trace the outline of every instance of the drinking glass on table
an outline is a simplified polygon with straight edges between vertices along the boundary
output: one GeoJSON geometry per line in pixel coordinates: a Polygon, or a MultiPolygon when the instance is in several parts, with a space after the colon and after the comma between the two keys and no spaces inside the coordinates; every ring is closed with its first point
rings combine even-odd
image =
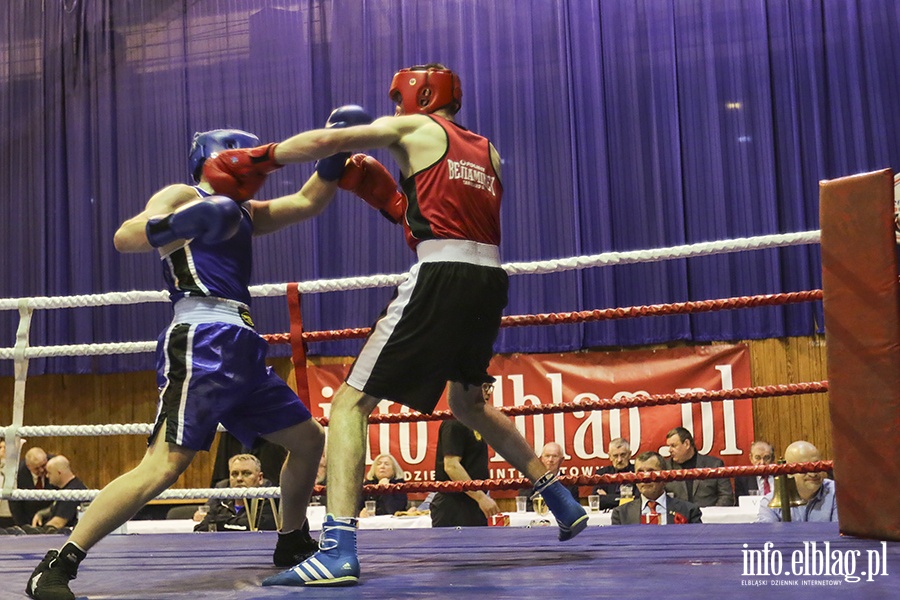
{"type": "Polygon", "coordinates": [[[215,532],[217,530],[216,525],[213,521],[209,519],[209,514],[210,508],[209,504],[205,504],[200,506],[197,510],[201,517],[201,523],[203,520],[207,520],[207,530],[211,532],[215,532]]]}
{"type": "Polygon", "coordinates": [[[516,513],[523,513],[527,512],[527,496],[516,496],[516,513]]]}
{"type": "Polygon", "coordinates": [[[365,503],[365,509],[368,516],[376,516],[376,500],[366,500],[365,503]]]}

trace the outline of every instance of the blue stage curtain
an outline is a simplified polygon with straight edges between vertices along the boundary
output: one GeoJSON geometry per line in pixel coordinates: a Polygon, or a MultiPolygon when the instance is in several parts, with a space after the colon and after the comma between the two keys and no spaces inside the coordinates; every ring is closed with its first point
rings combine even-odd
{"type": "MultiPolygon", "coordinates": [[[[0,7],[0,129],[2,144],[0,243],[5,257],[1,297],[83,294],[162,287],[158,262],[153,254],[119,255],[111,243],[119,223],[140,211],[152,193],[171,183],[188,181],[187,153],[192,132],[221,127],[245,128],[269,142],[322,124],[333,106],[358,102],[377,114],[392,114],[387,87],[397,68],[436,60],[459,72],[465,89],[459,122],[489,137],[503,155],[503,260],[509,262],[644,249],[818,228],[818,180],[900,164],[900,112],[896,108],[900,67],[900,4],[893,0],[609,0],[565,2],[550,0],[223,0],[196,2],[149,0],[69,0],[57,2],[9,2],[0,7]]],[[[544,313],[802,290],[821,287],[819,248],[801,247],[513,278],[508,314],[544,313]]],[[[254,250],[255,283],[264,283],[404,272],[414,260],[398,228],[343,191],[321,217],[258,240],[254,250]]],[[[573,325],[505,329],[496,351],[559,351],[668,342],[747,339],[810,334],[823,331],[821,304],[573,325]]],[[[37,312],[32,345],[149,340],[165,326],[171,309],[162,305],[37,312]]],[[[391,296],[391,289],[309,295],[303,302],[307,330],[368,326],[391,296]]],[[[32,361],[31,372],[86,372],[153,368],[149,354],[32,361]]],[[[288,166],[271,177],[260,197],[270,198],[296,191],[313,170],[309,164],[288,166]]],[[[255,321],[263,332],[288,331],[285,299],[262,299],[254,304],[255,321]]],[[[359,340],[313,345],[313,354],[354,354],[359,340]]],[[[17,314],[3,312],[1,347],[13,346],[17,314]]],[[[391,165],[386,150],[372,154],[391,165]]]]}

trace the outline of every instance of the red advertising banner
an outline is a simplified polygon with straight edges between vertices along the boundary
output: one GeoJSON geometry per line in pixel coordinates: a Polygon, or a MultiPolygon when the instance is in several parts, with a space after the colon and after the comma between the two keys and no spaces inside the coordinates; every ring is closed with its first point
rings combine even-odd
{"type": "MultiPolygon", "coordinates": [[[[749,351],[745,345],[715,345],[655,350],[553,354],[519,354],[493,357],[490,372],[496,379],[492,399],[495,407],[529,404],[558,404],[587,399],[617,398],[747,387],[751,386],[749,351]]],[[[721,457],[726,465],[749,465],[748,452],[754,436],[751,400],[728,400],[719,402],[514,417],[515,424],[539,453],[544,444],[554,440],[562,445],[567,456],[562,469],[566,475],[592,475],[596,467],[608,465],[608,441],[621,436],[630,441],[633,456],[650,449],[668,455],[664,437],[671,428],[682,425],[693,432],[699,453],[721,457]]],[[[389,452],[399,461],[410,481],[433,480],[438,421],[370,425],[367,464],[380,453],[389,452]]],[[[309,381],[313,416],[328,416],[331,398],[343,380],[350,363],[310,366],[309,381]]],[[[519,478],[521,474],[491,450],[490,467],[492,478],[519,478]]],[[[376,410],[383,413],[410,412],[408,408],[383,400],[376,410]]],[[[438,411],[447,409],[446,396],[438,404],[438,411]]]]}

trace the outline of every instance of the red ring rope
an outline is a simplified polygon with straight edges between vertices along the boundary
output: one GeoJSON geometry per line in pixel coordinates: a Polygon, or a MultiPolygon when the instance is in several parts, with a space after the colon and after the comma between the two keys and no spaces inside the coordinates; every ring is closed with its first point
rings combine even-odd
{"type": "MultiPolygon", "coordinates": [[[[610,320],[646,316],[658,316],[778,305],[821,300],[823,296],[822,289],[797,292],[735,297],[723,299],[660,304],[621,308],[598,309],[587,311],[535,314],[537,315],[513,315],[502,317],[501,327],[564,324],[610,320]]],[[[317,342],[363,338],[368,335],[370,327],[310,332],[302,333],[304,342],[317,342]]],[[[262,335],[271,344],[279,344],[290,343],[290,333],[262,335]]]]}
{"type": "MultiPolygon", "coordinates": [[[[600,483],[636,483],[654,481],[699,480],[751,475],[781,475],[799,473],[830,471],[833,467],[833,461],[810,462],[774,465],[687,469],[606,475],[576,476],[559,477],[559,480],[566,485],[596,485],[600,483]]],[[[532,482],[525,478],[507,479],[459,481],[435,482],[409,482],[397,484],[371,484],[363,486],[364,493],[375,494],[409,493],[438,491],[443,492],[458,492],[482,490],[502,490],[525,489],[532,487],[532,482]]],[[[316,486],[314,494],[320,495],[326,491],[326,486],[316,486]]]]}

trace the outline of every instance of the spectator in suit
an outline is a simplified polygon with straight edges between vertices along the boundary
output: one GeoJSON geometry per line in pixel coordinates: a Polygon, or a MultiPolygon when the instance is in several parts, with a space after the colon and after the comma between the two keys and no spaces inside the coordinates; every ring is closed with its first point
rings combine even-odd
{"type": "MultiPolygon", "coordinates": [[[[667,492],[671,492],[675,497],[695,504],[701,507],[708,506],[733,506],[733,492],[730,479],[708,479],[670,482],[667,486],[667,492]]],[[[699,454],[696,449],[693,437],[690,431],[682,427],[676,427],[668,432],[666,439],[670,452],[670,468],[679,469],[708,468],[717,468],[725,466],[723,461],[718,458],[699,454]]]]}
{"type": "MultiPolygon", "coordinates": [[[[277,529],[276,519],[269,499],[259,499],[256,503],[253,499],[235,498],[235,499],[209,500],[210,510],[194,528],[195,531],[239,531],[258,530],[273,531],[277,529]]],[[[238,454],[229,459],[229,478],[227,482],[228,487],[241,488],[264,487],[272,484],[264,478],[259,459],[251,454],[238,454]]]]}
{"type": "MultiPolygon", "coordinates": [[[[386,453],[376,456],[371,467],[367,472],[364,484],[384,484],[405,483],[405,474],[398,462],[391,454],[386,453]]],[[[365,496],[364,500],[374,500],[376,504],[375,515],[392,515],[396,512],[406,510],[408,503],[407,493],[398,494],[374,494],[365,496]]],[[[360,517],[369,516],[364,507],[361,507],[360,517]]]]}
{"type": "MultiPolygon", "coordinates": [[[[489,479],[488,450],[487,444],[479,433],[468,428],[462,422],[455,420],[446,420],[441,423],[438,434],[436,455],[435,474],[436,481],[459,481],[480,480],[489,479]]],[[[430,503],[432,527],[486,526],[488,518],[500,512],[498,505],[489,495],[480,490],[464,492],[437,492],[430,503]]]]}
{"type": "MultiPolygon", "coordinates": [[[[540,459],[549,472],[563,475],[562,470],[562,465],[565,459],[565,453],[561,445],[555,442],[550,442],[545,444],[540,455],[540,459]]],[[[579,489],[577,485],[565,486],[571,495],[577,500],[579,499],[579,489]]],[[[518,491],[518,495],[523,496],[530,497],[534,495],[533,487],[518,491]]]]}
{"type": "MultiPolygon", "coordinates": [[[[612,525],[645,523],[661,525],[689,523],[701,523],[702,514],[700,508],[692,503],[669,497],[665,494],[665,483],[660,481],[635,484],[640,495],[636,500],[614,508],[611,521],[612,525]]],[[[657,452],[647,451],[639,455],[635,460],[634,468],[636,473],[666,470],[666,462],[657,452]]]]}
{"type": "MultiPolygon", "coordinates": [[[[0,500],[0,528],[11,527],[15,525],[10,508],[8,500],[0,500]]],[[[5,480],[6,448],[6,443],[5,439],[0,439],[0,490],[4,486],[5,480]]]]}
{"type": "MultiPolygon", "coordinates": [[[[808,502],[807,504],[790,508],[792,522],[838,522],[838,516],[835,493],[835,482],[827,478],[825,472],[789,474],[795,481],[800,497],[808,502]]],[[[786,448],[784,456],[786,464],[802,462],[813,462],[821,460],[818,448],[806,441],[795,441],[786,448]]],[[[781,522],[781,509],[769,508],[774,493],[774,492],[762,497],[756,522],[781,522]]]]}
{"type": "MultiPolygon", "coordinates": [[[[749,476],[735,477],[734,482],[735,497],[747,496],[756,494],[763,495],[770,494],[774,488],[774,475],[766,476],[749,476]]],[[[758,440],[753,442],[750,448],[750,461],[753,466],[762,466],[774,463],[774,449],[770,443],[762,440],[758,440]]]]}
{"type": "MultiPolygon", "coordinates": [[[[32,520],[31,526],[61,529],[65,527],[73,527],[77,522],[77,512],[79,501],[74,501],[55,500],[47,507],[36,512],[32,520]]],[[[80,490],[87,489],[83,482],[72,472],[70,462],[65,456],[57,455],[48,460],[46,464],[46,473],[47,479],[52,489],[67,490],[80,490]]]]}
{"type": "MultiPolygon", "coordinates": [[[[608,451],[611,465],[598,468],[595,474],[600,475],[626,473],[634,473],[634,466],[630,463],[631,453],[629,440],[619,437],[610,441],[608,451]]],[[[600,496],[600,509],[610,509],[619,505],[620,495],[620,489],[623,485],[633,487],[633,484],[602,483],[595,487],[593,493],[600,496]]]]}
{"type": "MultiPolygon", "coordinates": [[[[46,489],[54,489],[47,479],[47,465],[49,456],[41,447],[33,447],[27,451],[24,458],[20,463],[17,475],[17,489],[23,490],[46,489]]],[[[53,501],[45,500],[30,500],[26,501],[11,501],[9,504],[13,519],[18,526],[26,525],[31,526],[34,517],[37,512],[50,506],[53,501]]]]}

